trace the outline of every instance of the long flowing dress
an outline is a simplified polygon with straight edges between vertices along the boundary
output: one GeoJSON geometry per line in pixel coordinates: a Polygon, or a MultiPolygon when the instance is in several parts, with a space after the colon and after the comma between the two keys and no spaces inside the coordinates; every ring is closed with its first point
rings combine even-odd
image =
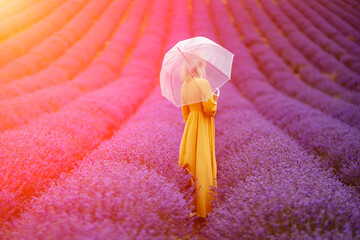
{"type": "Polygon", "coordinates": [[[212,211],[211,200],[213,199],[210,193],[210,186],[217,187],[216,180],[217,171],[215,155],[215,129],[214,116],[216,112],[217,103],[214,98],[211,91],[211,87],[208,81],[202,78],[196,78],[184,82],[181,91],[182,99],[200,99],[196,95],[201,93],[197,90],[200,88],[204,95],[211,96],[207,101],[200,102],[182,106],[182,112],[185,123],[186,122],[180,147],[179,164],[188,170],[193,176],[191,180],[192,185],[197,178],[196,187],[198,193],[194,202],[197,216],[205,217],[208,212],[212,211]]]}

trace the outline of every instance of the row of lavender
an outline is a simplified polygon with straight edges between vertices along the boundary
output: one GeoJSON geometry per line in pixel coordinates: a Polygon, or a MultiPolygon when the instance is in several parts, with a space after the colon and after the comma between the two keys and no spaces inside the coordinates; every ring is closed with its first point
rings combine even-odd
{"type": "MultiPolygon", "coordinates": [[[[360,48],[355,44],[346,49],[342,46],[330,39],[318,29],[307,19],[302,15],[286,1],[281,1],[277,6],[269,1],[261,1],[265,10],[274,21],[289,40],[279,33],[277,35],[285,43],[286,51],[282,51],[282,56],[287,63],[294,68],[294,74],[298,73],[302,80],[315,87],[333,96],[338,95],[345,100],[355,104],[359,104],[357,94],[350,89],[346,90],[333,81],[329,81],[329,79],[334,80],[339,77],[339,73],[335,73],[329,74],[322,71],[321,67],[313,67],[309,60],[317,66],[325,64],[329,55],[324,55],[323,51],[331,55],[331,65],[337,65],[337,59],[354,71],[359,71],[359,58],[356,52],[360,52],[360,48]],[[290,44],[286,42],[289,41],[294,47],[288,47],[290,44]],[[305,50],[303,44],[307,46],[305,50]],[[285,55],[286,52],[290,55],[285,55]]],[[[274,45],[275,50],[282,45],[273,43],[277,41],[272,40],[270,44],[274,45]]],[[[346,39],[340,43],[352,42],[346,39]]],[[[271,33],[263,32],[271,38],[271,33]]],[[[276,29],[273,23],[271,29],[276,29]]]]}
{"type": "Polygon", "coordinates": [[[2,66],[13,59],[13,58],[23,54],[23,53],[37,42],[39,42],[60,28],[83,7],[86,2],[85,0],[79,0],[72,3],[56,0],[50,1],[42,1],[19,13],[7,18],[0,22],[0,40],[2,44],[1,51],[0,66],[2,66]]]}
{"type": "MultiPolygon", "coordinates": [[[[325,51],[331,54],[338,59],[345,63],[349,60],[354,66],[358,63],[356,58],[348,55],[350,54],[355,55],[359,48],[356,44],[351,46],[347,45],[343,46],[338,44],[351,43],[350,41],[335,42],[327,37],[323,32],[318,30],[309,20],[304,17],[294,8],[287,2],[283,1],[278,5],[282,11],[281,16],[276,18],[280,27],[282,22],[284,21],[279,18],[287,18],[282,14],[285,14],[292,21],[287,20],[290,25],[291,21],[309,38],[321,47],[325,51]]],[[[354,99],[350,101],[352,95],[356,99],[356,93],[354,92],[347,91],[343,88],[333,81],[328,81],[328,78],[333,80],[336,76],[334,75],[325,74],[326,77],[320,75],[318,71],[311,66],[308,65],[298,70],[301,76],[303,76],[302,80],[307,82],[311,85],[335,97],[338,95],[343,99],[355,104],[358,102],[354,99]]],[[[277,8],[271,7],[271,4],[264,2],[264,7],[271,15],[271,9],[278,12],[277,8]]],[[[286,33],[285,24],[282,24],[283,28],[286,33]]],[[[291,29],[294,29],[294,25],[291,23],[291,29]]]]}
{"type": "MultiPolygon", "coordinates": [[[[282,12],[282,16],[284,14],[293,21],[300,30],[309,38],[321,47],[325,51],[331,54],[336,58],[342,62],[351,69],[355,71],[360,71],[356,68],[356,64],[359,58],[358,57],[360,48],[350,40],[344,38],[342,42],[338,41],[337,42],[333,39],[329,39],[324,32],[314,26],[311,21],[302,15],[300,11],[299,11],[287,1],[279,1],[278,7],[274,7],[267,1],[262,1],[265,8],[268,9],[268,13],[274,16],[275,12],[271,14],[271,10],[279,13],[278,8],[280,8],[282,12]]],[[[284,20],[279,20],[279,24],[284,24],[284,20]]],[[[295,28],[291,26],[291,30],[295,28]]]]}
{"type": "MultiPolygon", "coordinates": [[[[301,74],[301,68],[312,64],[320,70],[314,72],[314,68],[310,69],[316,76],[320,76],[318,71],[322,71],[326,74],[334,74],[333,80],[350,90],[358,89],[359,81],[359,58],[350,55],[354,53],[357,57],[356,51],[360,50],[358,46],[347,49],[348,53],[344,52],[344,50],[340,53],[336,57],[325,51],[315,43],[318,43],[312,39],[316,37],[309,38],[298,29],[275,4],[269,1],[261,1],[265,9],[278,25],[287,38],[282,35],[276,26],[259,7],[255,2],[244,1],[252,17],[265,36],[269,39],[269,43],[290,63],[292,67],[299,66],[297,71],[301,74]],[[344,61],[347,65],[343,65],[344,61]]],[[[323,40],[320,30],[312,29],[317,34],[311,33],[319,39],[323,40]]],[[[309,74],[303,78],[317,79],[317,78],[309,74]]],[[[326,48],[333,49],[333,46],[328,44],[326,48]]],[[[283,5],[288,6],[282,0],[279,5],[283,5]]],[[[304,19],[304,16],[297,16],[301,19],[304,19]]],[[[350,42],[347,38],[345,41],[350,42]]]]}
{"type": "MultiPolygon", "coordinates": [[[[122,4],[113,2],[109,7],[109,1],[93,1],[88,4],[60,30],[45,39],[35,46],[36,41],[30,44],[22,56],[18,56],[3,67],[0,71],[1,80],[3,84],[0,93],[0,99],[5,99],[18,96],[53,84],[64,82],[75,76],[88,67],[89,62],[104,48],[109,37],[113,34],[119,19],[123,16],[128,6],[127,0],[122,4]],[[93,18],[98,18],[98,21],[94,21],[93,18]],[[80,57],[76,57],[77,52],[80,57]]],[[[16,38],[22,39],[21,33],[0,45],[0,47],[9,49],[10,54],[16,47],[16,38]]],[[[30,31],[32,36],[37,36],[36,31],[32,32],[33,27],[23,32],[30,31]]],[[[7,55],[5,50],[4,58],[7,55]]]]}
{"type": "Polygon", "coordinates": [[[342,33],[323,18],[312,9],[311,9],[305,4],[301,2],[289,0],[288,2],[290,3],[300,12],[307,18],[318,28],[329,38],[345,48],[349,50],[355,48],[355,49],[358,47],[355,42],[351,41],[348,40],[351,40],[342,34],[342,33]]]}
{"type": "MultiPolygon", "coordinates": [[[[329,9],[334,9],[333,5],[337,6],[336,7],[336,8],[340,8],[344,11],[346,15],[350,14],[350,17],[357,17],[360,12],[360,5],[358,5],[358,9],[350,4],[346,3],[346,1],[338,0],[334,0],[332,4],[327,4],[327,7],[329,7],[329,9]]],[[[343,18],[351,24],[342,14],[341,17],[343,18]]],[[[321,0],[319,1],[323,4],[324,2],[321,0]]],[[[355,23],[356,25],[356,21],[352,23],[354,24],[355,23]]],[[[355,27],[357,26],[352,25],[355,27]]],[[[339,14],[338,14],[339,16],[341,15],[339,14]]],[[[359,27],[358,25],[357,28],[359,27]]]]}
{"type": "MultiPolygon", "coordinates": [[[[97,19],[102,15],[104,10],[108,7],[110,0],[98,2],[92,1],[84,6],[84,3],[69,2],[61,7],[65,9],[79,10],[71,19],[61,11],[56,11],[48,17],[56,16],[56,13],[62,13],[64,19],[45,19],[39,23],[42,25],[47,22],[49,27],[40,26],[41,29],[50,29],[48,34],[43,34],[37,31],[38,27],[33,27],[15,36],[2,45],[2,48],[8,49],[2,56],[6,61],[0,70],[1,83],[9,83],[25,76],[30,76],[35,74],[52,64],[58,58],[71,48],[76,50],[75,43],[79,51],[80,46],[86,47],[92,54],[94,50],[105,43],[100,38],[108,38],[109,34],[113,31],[116,25],[111,24],[102,31],[94,30],[100,25],[97,19]],[[15,55],[13,50],[17,49],[16,44],[16,40],[22,38],[23,43],[15,55]],[[31,39],[23,39],[25,32],[31,35],[31,39]],[[95,35],[93,31],[101,32],[102,34],[95,35]],[[91,41],[87,40],[88,37],[91,37],[91,41]],[[58,25],[48,23],[54,22],[58,25]],[[72,5],[80,5],[75,7],[72,5]],[[54,31],[59,28],[59,31],[54,31]]],[[[70,62],[69,58],[65,59],[63,61],[53,65],[53,67],[66,67],[65,63],[70,62]]],[[[119,8],[120,17],[123,9],[119,8]]],[[[111,7],[115,10],[116,6],[111,7]]],[[[68,55],[71,53],[65,53],[68,55]]]]}
{"type": "MultiPolygon", "coordinates": [[[[316,43],[321,46],[323,51],[331,53],[335,57],[331,58],[331,63],[326,63],[327,65],[332,64],[337,60],[342,62],[346,67],[359,74],[359,55],[360,47],[355,43],[344,36],[339,32],[335,29],[332,30],[343,37],[342,42],[338,41],[337,42],[332,39],[328,39],[326,35],[319,29],[314,26],[310,27],[312,24],[310,18],[309,20],[287,2],[285,1],[279,1],[279,7],[275,7],[268,1],[261,1],[267,3],[264,5],[269,11],[273,11],[272,16],[277,13],[284,13],[296,23],[297,21],[299,29],[304,31],[306,36],[316,43]],[[284,9],[282,12],[279,8],[284,9]]],[[[290,21],[285,16],[282,20],[278,19],[278,24],[285,25],[285,21],[290,21]]],[[[292,25],[287,27],[289,31],[296,29],[292,25]]],[[[339,70],[338,74],[342,73],[339,68],[333,70],[339,70]]],[[[344,29],[347,23],[343,23],[344,29]]],[[[310,46],[312,44],[307,44],[310,46]]]]}
{"type": "MultiPolygon", "coordinates": [[[[350,25],[357,30],[360,31],[360,21],[357,17],[360,12],[355,13],[357,12],[352,8],[344,2],[337,0],[330,2],[323,0],[318,1],[320,2],[322,6],[328,9],[328,13],[326,14],[329,14],[329,12],[333,12],[333,16],[332,14],[331,17],[340,18],[348,24],[350,25]]],[[[324,9],[321,11],[325,11],[324,9]]]]}
{"type": "Polygon", "coordinates": [[[18,13],[30,7],[38,1],[39,0],[31,0],[27,1],[15,0],[10,2],[6,1],[2,0],[4,1],[0,1],[0,20],[2,20],[18,13]]]}
{"type": "MultiPolygon", "coordinates": [[[[355,17],[351,17],[350,21],[344,21],[341,17],[327,9],[325,6],[326,5],[324,1],[320,2],[322,3],[306,0],[304,2],[308,7],[309,8],[314,10],[321,17],[326,20],[329,24],[333,26],[340,32],[345,36],[350,39],[355,41],[358,44],[360,44],[360,27],[356,25],[359,21],[360,20],[355,17]]],[[[331,4],[330,4],[330,6],[335,6],[331,4]]],[[[346,15],[344,16],[348,16],[350,15],[346,15]]],[[[339,8],[336,9],[339,10],[339,8]]],[[[339,13],[339,11],[336,12],[339,13]]]]}
{"type": "MultiPolygon", "coordinates": [[[[132,12],[126,18],[124,23],[117,27],[117,23],[121,18],[124,13],[128,2],[119,0],[113,2],[103,16],[89,34],[89,37],[84,39],[71,49],[50,67],[36,75],[24,78],[23,81],[17,81],[2,87],[4,93],[8,96],[12,93],[22,94],[20,96],[3,100],[0,103],[2,109],[1,116],[0,132],[12,129],[44,114],[54,112],[80,96],[103,86],[116,79],[120,72],[122,59],[129,53],[128,49],[135,45],[138,34],[146,9],[139,4],[130,10],[132,12]],[[98,58],[92,59],[98,49],[96,48],[108,40],[112,31],[115,31],[109,43],[98,58]],[[90,65],[86,66],[86,63],[91,61],[90,65]],[[24,109],[24,105],[31,107],[24,109]],[[8,91],[11,89],[15,89],[15,91],[8,91]],[[31,90],[35,92],[26,93],[31,90]]],[[[140,3],[144,5],[144,1],[140,3]]]]}
{"type": "MultiPolygon", "coordinates": [[[[156,83],[155,77],[160,63],[160,59],[163,49],[163,43],[167,34],[166,27],[167,11],[161,11],[169,6],[166,0],[157,0],[152,3],[145,0],[135,2],[128,17],[129,23],[124,25],[130,30],[135,27],[134,33],[140,29],[140,25],[136,25],[137,22],[141,23],[143,19],[137,19],[142,15],[146,20],[146,25],[141,37],[138,41],[130,59],[123,68],[123,74],[115,79],[111,83],[104,86],[102,82],[106,72],[109,77],[117,75],[111,71],[114,64],[118,64],[116,53],[107,52],[108,59],[102,59],[99,63],[99,69],[89,72],[88,76],[93,74],[92,78],[88,78],[74,85],[78,86],[82,83],[83,89],[102,87],[96,90],[82,95],[75,100],[71,99],[67,105],[63,106],[55,112],[42,115],[26,124],[0,134],[0,156],[1,168],[0,183],[1,187],[0,200],[0,219],[5,220],[17,215],[30,198],[37,195],[46,188],[52,180],[58,178],[61,174],[70,170],[90,151],[113,133],[135,110],[140,103],[145,98],[156,83]],[[150,13],[143,16],[147,9],[150,13]],[[137,86],[142,86],[141,90],[137,86]],[[141,67],[142,71],[137,70],[141,67]]],[[[115,44],[107,46],[112,50],[122,51],[121,45],[131,46],[133,38],[131,35],[125,35],[119,29],[119,35],[115,34],[112,40],[115,44]]],[[[71,91],[70,86],[67,90],[71,91]]]]}
{"type": "Polygon", "coordinates": [[[359,12],[360,12],[360,5],[357,1],[351,0],[343,0],[351,6],[351,7],[355,9],[359,12]]]}

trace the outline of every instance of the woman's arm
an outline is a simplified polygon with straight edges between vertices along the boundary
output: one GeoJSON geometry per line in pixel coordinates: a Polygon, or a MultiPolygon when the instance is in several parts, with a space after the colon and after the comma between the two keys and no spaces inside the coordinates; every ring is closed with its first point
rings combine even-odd
{"type": "Polygon", "coordinates": [[[209,96],[211,93],[211,97],[206,101],[202,101],[204,115],[212,117],[215,116],[217,105],[218,96],[216,94],[212,94],[212,91],[211,86],[207,80],[205,79],[201,79],[200,83],[201,89],[203,93],[205,96],[209,96]]]}
{"type": "Polygon", "coordinates": [[[212,95],[207,101],[203,101],[202,103],[204,112],[206,116],[214,117],[216,112],[217,106],[217,95],[212,95]]]}

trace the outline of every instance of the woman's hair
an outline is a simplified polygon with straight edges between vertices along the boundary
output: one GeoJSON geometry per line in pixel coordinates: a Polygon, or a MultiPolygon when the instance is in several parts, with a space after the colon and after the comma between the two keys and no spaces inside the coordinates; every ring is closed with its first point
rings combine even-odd
{"type": "Polygon", "coordinates": [[[201,78],[205,77],[205,68],[206,64],[204,60],[201,58],[197,56],[191,54],[188,54],[184,55],[184,62],[181,73],[181,81],[185,81],[189,80],[193,78],[201,78]]]}

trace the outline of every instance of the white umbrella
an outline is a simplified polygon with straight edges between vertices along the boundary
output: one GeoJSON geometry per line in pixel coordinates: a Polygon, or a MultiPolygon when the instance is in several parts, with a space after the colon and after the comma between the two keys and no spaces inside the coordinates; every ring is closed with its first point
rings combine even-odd
{"type": "Polygon", "coordinates": [[[223,47],[204,37],[195,37],[186,40],[180,41],[165,54],[160,74],[160,85],[163,97],[165,97],[178,107],[184,105],[207,100],[212,94],[226,82],[230,80],[232,64],[234,55],[223,47]],[[186,80],[194,81],[197,87],[191,99],[185,99],[181,97],[181,89],[186,80]],[[211,87],[211,91],[203,91],[203,80],[201,82],[198,78],[206,79],[211,87]]]}

